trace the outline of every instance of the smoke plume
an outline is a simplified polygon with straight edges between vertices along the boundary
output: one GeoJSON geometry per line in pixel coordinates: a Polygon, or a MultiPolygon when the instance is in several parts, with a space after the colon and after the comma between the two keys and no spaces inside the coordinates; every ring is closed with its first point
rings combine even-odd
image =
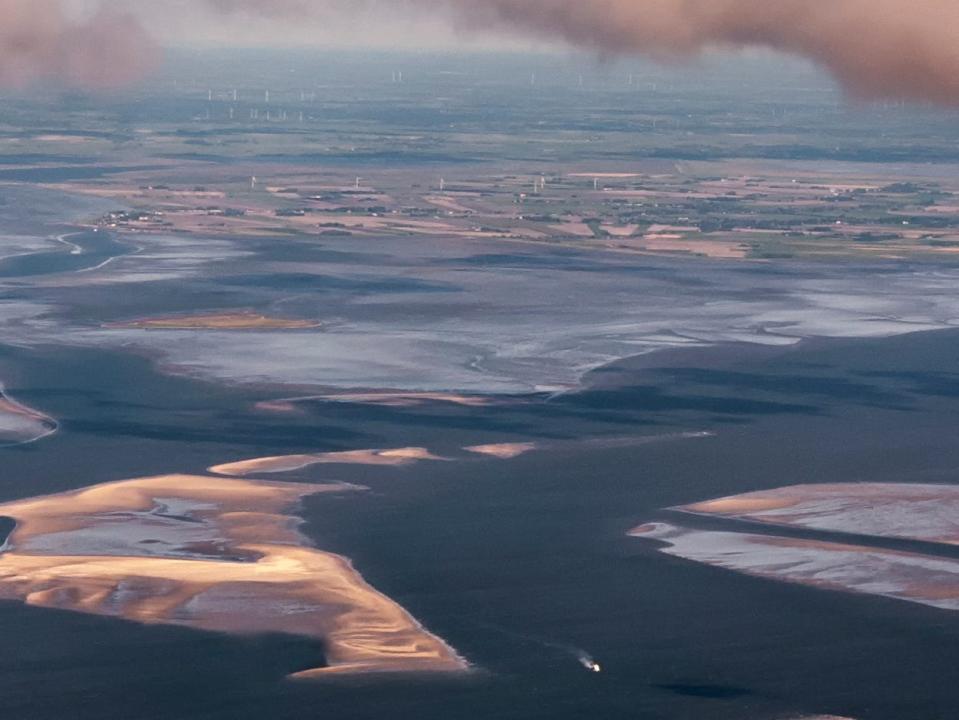
{"type": "MultiPolygon", "coordinates": [[[[661,59],[682,59],[713,48],[765,47],[808,58],[829,70],[852,96],[860,98],[896,98],[959,106],[959,0],[193,0],[188,4],[255,24],[262,15],[298,24],[313,23],[320,29],[333,17],[367,23],[371,17],[395,15],[399,8],[414,17],[443,18],[463,34],[497,33],[564,42],[605,55],[636,54],[661,59]]],[[[70,20],[62,5],[67,0],[0,0],[0,83],[21,82],[36,76],[53,75],[75,82],[102,85],[122,80],[143,65],[137,52],[147,35],[130,13],[148,7],[147,0],[100,0],[100,13],[83,21],[70,20]]]]}
{"type": "Polygon", "coordinates": [[[147,69],[153,57],[153,42],[135,17],[111,5],[99,5],[94,11],[83,16],[73,13],[61,0],[0,0],[0,86],[18,87],[46,79],[69,85],[103,89],[121,85],[135,79],[147,69]]]}
{"type": "Polygon", "coordinates": [[[766,47],[806,57],[828,69],[854,97],[866,98],[899,98],[959,105],[959,3],[954,0],[588,0],[488,0],[478,3],[462,2],[464,17],[495,23],[502,27],[521,27],[541,35],[560,37],[572,43],[606,53],[641,53],[663,58],[691,56],[711,47],[766,47]]]}
{"type": "Polygon", "coordinates": [[[489,31],[526,34],[549,40],[559,40],[606,55],[639,54],[665,60],[694,56],[712,48],[765,47],[809,58],[829,70],[852,96],[865,99],[896,98],[959,106],[959,0],[276,0],[207,0],[210,6],[221,11],[260,13],[297,18],[354,12],[360,7],[396,10],[397,6],[431,14],[445,14],[462,33],[489,31]]]}

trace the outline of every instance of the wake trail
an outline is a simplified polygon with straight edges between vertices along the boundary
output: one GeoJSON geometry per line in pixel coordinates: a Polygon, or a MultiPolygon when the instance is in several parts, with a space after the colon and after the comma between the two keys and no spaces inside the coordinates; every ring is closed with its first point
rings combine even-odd
{"type": "Polygon", "coordinates": [[[531,634],[518,632],[505,627],[469,618],[469,622],[475,625],[524,642],[557,651],[574,659],[588,671],[598,673],[602,671],[601,666],[589,652],[582,648],[566,643],[559,642],[548,638],[531,634]]]}

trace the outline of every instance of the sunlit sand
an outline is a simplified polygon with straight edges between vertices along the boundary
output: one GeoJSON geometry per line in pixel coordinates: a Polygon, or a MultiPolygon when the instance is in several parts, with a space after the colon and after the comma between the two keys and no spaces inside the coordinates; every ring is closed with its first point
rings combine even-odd
{"type": "Polygon", "coordinates": [[[240,477],[260,473],[277,473],[290,472],[321,464],[343,464],[399,467],[422,461],[441,461],[447,459],[436,455],[425,448],[411,447],[385,450],[373,449],[312,454],[266,457],[219,465],[209,468],[210,472],[220,475],[240,477]]]}
{"type": "Polygon", "coordinates": [[[719,259],[742,259],[747,257],[751,250],[750,246],[742,242],[733,241],[689,239],[682,236],[663,234],[645,236],[638,244],[645,250],[656,253],[685,253],[719,259]]]}
{"type": "Polygon", "coordinates": [[[678,509],[693,513],[746,519],[764,523],[861,534],[959,544],[959,485],[847,483],[843,484],[800,485],[757,492],[684,506],[678,509]]]}
{"type": "Polygon", "coordinates": [[[345,558],[308,547],[288,509],[306,495],[360,491],[357,486],[291,484],[178,475],[172,475],[106,484],[72,492],[0,505],[0,515],[16,519],[16,527],[0,556],[0,598],[22,601],[30,605],[114,617],[149,624],[170,624],[226,633],[283,633],[314,638],[324,643],[327,666],[295,674],[303,679],[347,672],[463,671],[468,665],[451,648],[421,627],[403,608],[368,585],[345,558]]]}
{"type": "Polygon", "coordinates": [[[108,324],[107,328],[118,329],[191,330],[209,329],[214,330],[288,330],[317,328],[321,324],[313,320],[275,318],[252,312],[238,312],[234,313],[218,313],[150,318],[108,324]]]}
{"type": "Polygon", "coordinates": [[[534,443],[502,443],[500,444],[493,444],[472,446],[463,448],[471,453],[484,455],[502,459],[511,459],[535,450],[538,446],[534,443]]]}
{"type": "MultiPolygon", "coordinates": [[[[391,449],[369,449],[311,454],[298,454],[257,458],[222,464],[208,468],[209,472],[220,475],[239,477],[252,475],[291,472],[317,465],[338,464],[401,467],[424,461],[451,461],[455,459],[438,455],[423,446],[391,449]]],[[[639,446],[651,443],[712,437],[712,432],[687,432],[648,436],[604,437],[562,441],[513,443],[497,443],[466,446],[463,450],[472,454],[503,460],[509,460],[534,451],[555,450],[580,446],[605,447],[609,448],[639,446]]]]}
{"type": "Polygon", "coordinates": [[[401,408],[411,408],[433,403],[442,403],[466,407],[485,407],[497,404],[498,400],[491,396],[433,392],[369,391],[371,392],[343,392],[263,401],[256,404],[256,408],[264,411],[289,413],[299,411],[298,404],[312,401],[335,402],[401,408]]]}
{"type": "Polygon", "coordinates": [[[823,588],[884,596],[950,610],[959,610],[959,561],[938,555],[899,551],[870,545],[870,538],[890,538],[952,545],[959,544],[959,487],[951,485],[850,483],[846,484],[800,485],[743,494],[674,508],[688,514],[750,521],[776,527],[847,533],[854,537],[847,543],[811,538],[798,538],[748,532],[734,526],[728,531],[702,530],[674,524],[650,523],[633,529],[631,536],[659,540],[669,545],[661,552],[752,575],[823,588]]]}

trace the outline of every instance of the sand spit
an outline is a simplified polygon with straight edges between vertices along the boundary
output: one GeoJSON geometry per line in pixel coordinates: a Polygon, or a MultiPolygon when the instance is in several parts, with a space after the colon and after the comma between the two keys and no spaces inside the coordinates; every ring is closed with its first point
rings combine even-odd
{"type": "MultiPolygon", "coordinates": [[[[448,462],[463,458],[446,457],[435,454],[425,447],[408,447],[393,449],[372,449],[310,454],[299,454],[258,458],[223,464],[208,468],[209,472],[219,475],[241,477],[252,475],[291,472],[317,465],[330,464],[339,464],[401,467],[423,461],[441,461],[448,462]]],[[[569,449],[579,447],[610,448],[638,446],[658,442],[714,437],[711,432],[687,432],[660,435],[621,437],[604,437],[545,442],[499,443],[468,446],[462,449],[468,453],[503,460],[509,460],[530,452],[569,449]]]]}
{"type": "Polygon", "coordinates": [[[709,438],[714,437],[714,433],[701,431],[655,435],[601,437],[567,440],[476,445],[463,448],[467,452],[505,460],[512,459],[531,452],[539,451],[543,452],[568,450],[579,448],[620,448],[637,447],[654,443],[709,438]]]}
{"type": "Polygon", "coordinates": [[[949,610],[959,610],[959,561],[862,546],[743,533],[689,529],[666,523],[653,523],[634,529],[630,534],[635,537],[657,540],[669,544],[661,552],[678,557],[751,575],[820,588],[883,596],[949,610]]]}
{"type": "Polygon", "coordinates": [[[667,234],[648,234],[634,244],[638,249],[657,254],[688,254],[717,259],[746,259],[752,251],[752,247],[745,243],[733,240],[693,239],[667,234]]]}
{"type": "Polygon", "coordinates": [[[536,443],[502,443],[500,444],[494,444],[470,446],[463,449],[468,452],[506,460],[515,458],[530,452],[535,451],[538,447],[536,443]]]}
{"type": "Polygon", "coordinates": [[[229,313],[216,313],[149,318],[106,324],[105,328],[112,329],[183,330],[221,330],[228,331],[251,330],[295,330],[314,329],[320,327],[321,323],[310,320],[271,317],[250,311],[229,313]]]}
{"type": "MultiPolygon", "coordinates": [[[[409,447],[394,449],[373,449],[311,454],[300,454],[259,458],[218,465],[208,468],[209,472],[219,475],[234,477],[244,477],[256,474],[270,474],[292,472],[318,465],[335,464],[364,465],[384,467],[404,467],[421,461],[438,461],[448,462],[454,459],[437,455],[426,448],[409,447]]],[[[468,453],[505,460],[539,449],[536,443],[505,443],[464,447],[468,453]]]]}
{"type": "Polygon", "coordinates": [[[52,418],[17,402],[8,396],[0,385],[0,446],[22,445],[34,442],[56,433],[60,425],[52,418]]]}
{"type": "Polygon", "coordinates": [[[689,513],[744,519],[768,524],[945,543],[959,544],[959,485],[851,483],[847,484],[801,485],[739,495],[676,508],[689,513]]]}
{"type": "Polygon", "coordinates": [[[0,556],[0,598],[22,601],[31,605],[120,618],[143,623],[171,624],[224,633],[285,633],[313,638],[325,643],[327,666],[294,675],[300,678],[320,677],[328,673],[365,672],[446,672],[466,670],[467,664],[450,647],[424,629],[403,608],[368,585],[345,558],[308,547],[287,510],[306,495],[362,490],[352,485],[308,485],[176,475],[117,482],[61,494],[0,505],[0,515],[15,518],[17,525],[0,556]]]}
{"type": "Polygon", "coordinates": [[[489,407],[502,402],[496,398],[491,396],[433,392],[415,392],[375,391],[373,392],[347,392],[279,399],[257,403],[255,407],[260,410],[276,412],[295,412],[299,403],[319,401],[352,404],[375,405],[398,408],[411,408],[433,403],[443,403],[467,407],[489,407]]]}
{"type": "Polygon", "coordinates": [[[277,473],[290,472],[321,464],[343,464],[400,467],[423,461],[445,461],[449,459],[432,454],[427,448],[410,447],[395,449],[368,449],[351,451],[281,456],[259,458],[219,465],[209,468],[209,472],[220,475],[239,477],[260,473],[277,473]]]}
{"type": "Polygon", "coordinates": [[[883,596],[950,610],[959,610],[959,560],[914,552],[906,552],[870,546],[868,537],[912,540],[949,545],[959,544],[959,487],[950,485],[852,483],[848,484],[799,485],[744,494],[673,508],[682,513],[756,522],[775,527],[846,533],[859,536],[854,545],[828,540],[776,536],[775,530],[768,534],[750,533],[734,527],[731,531],[701,530],[668,523],[651,523],[632,530],[631,536],[662,541],[669,546],[661,551],[679,557],[756,576],[824,588],[883,596]]]}

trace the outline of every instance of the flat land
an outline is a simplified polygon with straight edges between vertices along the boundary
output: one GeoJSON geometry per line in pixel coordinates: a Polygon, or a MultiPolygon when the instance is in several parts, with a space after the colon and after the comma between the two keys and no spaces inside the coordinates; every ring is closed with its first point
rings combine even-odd
{"type": "Polygon", "coordinates": [[[49,184],[49,188],[113,200],[132,209],[114,212],[92,223],[130,233],[177,233],[241,237],[305,235],[319,237],[354,237],[359,241],[381,237],[414,236],[543,243],[653,255],[690,255],[722,259],[807,258],[891,258],[950,256],[959,250],[959,237],[954,230],[959,214],[959,189],[937,177],[909,183],[893,183],[879,170],[857,167],[842,184],[799,167],[753,166],[727,161],[684,168],[683,174],[597,174],[597,185],[566,167],[553,165],[547,186],[532,192],[525,179],[514,174],[483,174],[480,168],[440,191],[417,173],[372,173],[359,189],[346,186],[348,178],[328,169],[318,175],[280,166],[249,166],[248,172],[272,175],[276,186],[253,190],[217,167],[192,166],[196,180],[218,188],[215,192],[190,190],[188,182],[177,188],[165,183],[168,171],[134,172],[96,181],[49,184]]]}

